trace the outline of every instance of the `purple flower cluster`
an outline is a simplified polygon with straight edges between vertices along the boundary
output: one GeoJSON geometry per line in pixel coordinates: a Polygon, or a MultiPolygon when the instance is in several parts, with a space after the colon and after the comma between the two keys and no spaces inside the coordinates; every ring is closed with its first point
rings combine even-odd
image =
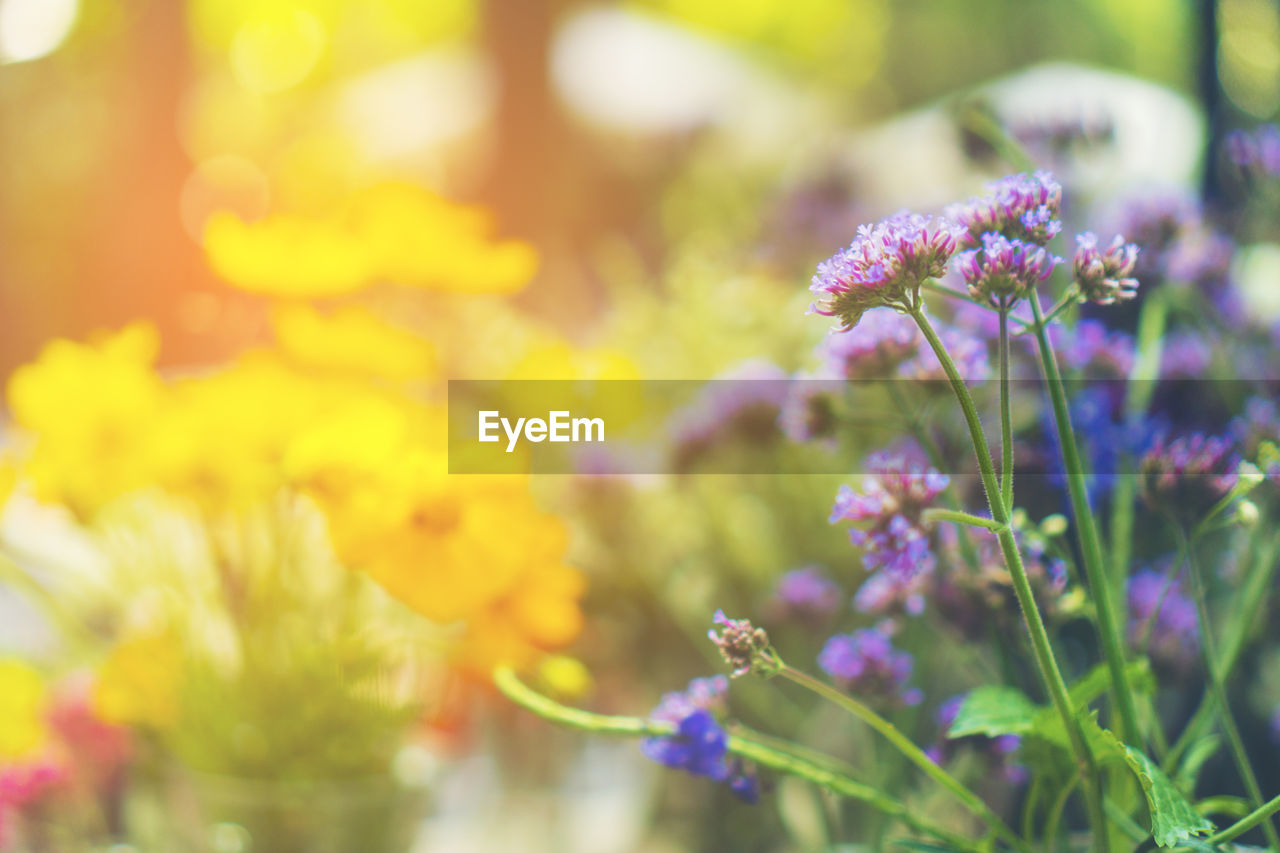
{"type": "Polygon", "coordinates": [[[1152,509],[1169,513],[1184,521],[1193,522],[1198,520],[1236,486],[1239,457],[1234,453],[1232,441],[1228,438],[1195,433],[1170,440],[1160,435],[1139,462],[1138,473],[1143,498],[1152,509]]]}
{"type": "Polygon", "coordinates": [[[744,770],[740,762],[728,758],[728,735],[718,722],[716,713],[723,710],[728,681],[723,675],[711,678],[693,679],[685,691],[665,694],[650,716],[654,720],[674,723],[677,732],[670,736],[646,738],[640,745],[645,756],[666,766],[726,783],[738,797],[749,803],[758,801],[759,788],[756,776],[744,770]]]}
{"type": "Polygon", "coordinates": [[[980,247],[985,233],[996,232],[1009,239],[1043,246],[1061,231],[1062,225],[1059,216],[1062,194],[1061,186],[1048,171],[1038,171],[1031,174],[1018,174],[1007,176],[988,186],[987,194],[947,208],[947,216],[962,226],[967,235],[962,238],[962,248],[980,247]]]}
{"type": "Polygon", "coordinates": [[[890,375],[903,363],[915,355],[920,348],[922,336],[913,319],[897,311],[891,310],[872,310],[866,313],[856,329],[836,330],[826,336],[816,350],[820,364],[819,375],[851,379],[878,378],[890,375]]]}
{"type": "Polygon", "coordinates": [[[849,534],[852,545],[864,549],[863,564],[868,571],[885,570],[905,578],[933,568],[935,561],[928,536],[921,522],[922,513],[948,485],[949,479],[932,467],[927,467],[918,448],[908,445],[900,449],[872,453],[864,462],[865,475],[859,492],[846,485],[840,487],[829,521],[869,522],[869,526],[852,528],[849,534]]]}
{"type": "Polygon", "coordinates": [[[1167,379],[1188,378],[1192,379],[1201,377],[1209,367],[1212,357],[1212,349],[1208,342],[1198,333],[1187,330],[1178,330],[1167,334],[1161,351],[1160,376],[1167,379]]]}
{"type": "Polygon", "coordinates": [[[922,571],[909,578],[886,572],[875,572],[868,577],[854,595],[854,606],[859,612],[880,615],[899,610],[908,615],[915,616],[923,612],[926,604],[925,589],[930,573],[922,571]]]}
{"type": "Polygon", "coordinates": [[[681,467],[714,444],[716,439],[728,433],[737,433],[752,439],[776,434],[778,413],[786,398],[790,378],[786,371],[767,360],[753,359],[741,363],[719,374],[710,381],[690,404],[674,412],[667,427],[677,454],[677,467],[681,467]]]}
{"type": "Polygon", "coordinates": [[[1077,247],[1073,260],[1075,281],[1085,299],[1100,305],[1109,305],[1134,298],[1137,292],[1138,280],[1132,276],[1139,253],[1139,247],[1126,241],[1122,235],[1116,235],[1105,250],[1099,250],[1097,236],[1091,232],[1084,232],[1076,236],[1077,247]]]}
{"type": "Polygon", "coordinates": [[[1136,354],[1136,347],[1133,337],[1126,332],[1109,330],[1100,320],[1082,319],[1067,334],[1058,326],[1051,327],[1051,334],[1061,359],[1066,367],[1091,377],[1121,379],[1127,378],[1133,367],[1136,354]]]}
{"type": "MultiPolygon", "coordinates": [[[[992,372],[987,341],[955,326],[945,326],[935,323],[937,333],[961,376],[967,380],[980,381],[988,379],[992,372]]],[[[905,362],[899,368],[899,375],[904,378],[926,381],[939,381],[947,379],[939,359],[929,346],[921,346],[916,356],[905,362]]]]}
{"type": "Polygon", "coordinates": [[[811,312],[839,318],[846,329],[856,326],[867,309],[885,306],[910,311],[920,306],[919,289],[924,280],[942,276],[957,247],[958,232],[955,226],[943,219],[929,219],[920,215],[899,213],[874,225],[861,225],[851,246],[819,264],[810,289],[814,296],[811,312]]]}
{"type": "Polygon", "coordinates": [[[831,615],[841,608],[843,596],[840,586],[828,577],[819,566],[808,566],[783,573],[774,590],[769,609],[780,616],[803,619],[821,619],[831,615]]]}
{"type": "Polygon", "coordinates": [[[818,666],[847,690],[863,696],[889,698],[911,705],[919,704],[924,695],[918,688],[908,687],[914,666],[911,654],[893,647],[888,629],[883,626],[857,630],[848,634],[838,634],[829,638],[818,657],[818,666]]]}
{"type": "Polygon", "coordinates": [[[729,619],[721,609],[713,614],[713,622],[720,630],[712,629],[708,631],[708,637],[716,645],[725,661],[733,668],[732,676],[737,677],[753,671],[759,673],[767,671],[772,666],[776,667],[771,672],[776,672],[777,660],[772,651],[767,633],[763,629],[755,627],[748,619],[729,619]]]}
{"type": "Polygon", "coordinates": [[[1196,659],[1200,642],[1196,606],[1184,591],[1178,577],[1171,578],[1162,572],[1144,570],[1134,574],[1128,581],[1127,603],[1129,616],[1128,633],[1130,642],[1140,651],[1145,643],[1147,653],[1153,658],[1178,668],[1184,668],[1196,659]]]}
{"type": "Polygon", "coordinates": [[[1280,128],[1273,124],[1259,126],[1253,131],[1234,131],[1226,136],[1225,147],[1230,157],[1234,163],[1248,174],[1273,177],[1280,176],[1280,128]]]}
{"type": "Polygon", "coordinates": [[[1035,285],[1047,279],[1061,259],[1035,243],[1007,237],[1000,233],[992,231],[981,235],[979,247],[957,254],[955,267],[966,282],[970,295],[995,307],[1008,308],[1027,295],[1035,285]]]}

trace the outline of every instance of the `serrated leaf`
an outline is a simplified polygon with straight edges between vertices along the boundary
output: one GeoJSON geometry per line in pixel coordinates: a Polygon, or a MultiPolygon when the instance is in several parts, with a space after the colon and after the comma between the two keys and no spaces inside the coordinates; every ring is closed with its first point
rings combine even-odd
{"type": "Polygon", "coordinates": [[[1010,687],[994,685],[976,688],[966,696],[948,732],[949,739],[978,734],[994,737],[1011,734],[1024,734],[1032,729],[1038,716],[1042,709],[1021,691],[1010,687]]]}
{"type": "Polygon", "coordinates": [[[1191,803],[1156,764],[1141,752],[1123,743],[1110,731],[1097,727],[1096,721],[1091,721],[1101,737],[1089,738],[1122,758],[1138,779],[1148,803],[1152,824],[1152,837],[1160,847],[1169,847],[1213,831],[1214,825],[1195,811],[1191,803]]]}

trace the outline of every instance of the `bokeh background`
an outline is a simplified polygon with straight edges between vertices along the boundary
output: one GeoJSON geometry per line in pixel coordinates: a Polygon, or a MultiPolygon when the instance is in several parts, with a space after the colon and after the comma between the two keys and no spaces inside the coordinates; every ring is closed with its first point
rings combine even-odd
{"type": "MultiPolygon", "coordinates": [[[[889,826],[868,809],[836,808],[785,780],[751,813],[707,781],[662,771],[629,744],[555,730],[492,693],[484,667],[513,654],[545,692],[610,713],[646,714],[664,692],[723,669],[705,635],[712,610],[775,613],[777,580],[785,571],[822,564],[847,598],[866,576],[845,532],[827,523],[835,490],[884,431],[853,435],[825,476],[695,476],[701,453],[803,455],[807,465],[833,451],[747,435],[719,435],[676,459],[671,476],[552,478],[493,491],[436,479],[438,458],[402,465],[400,423],[413,453],[430,444],[445,379],[683,379],[783,377],[808,367],[830,324],[805,315],[814,265],[851,240],[856,226],[905,207],[935,210],[1013,169],[985,131],[1001,127],[1069,187],[1071,220],[1107,221],[1124,198],[1170,192],[1234,231],[1227,266],[1263,341],[1280,308],[1274,187],[1255,196],[1221,152],[1227,132],[1274,120],[1280,109],[1280,5],[1272,0],[635,0],[0,0],[0,364],[18,448],[33,435],[70,439],[76,453],[27,472],[0,524],[0,545],[35,565],[36,596],[3,590],[0,651],[52,685],[87,672],[118,701],[106,722],[130,730],[128,784],[112,774],[93,844],[211,851],[357,849],[314,841],[381,821],[381,811],[314,804],[384,802],[382,783],[426,788],[431,805],[412,812],[420,851],[832,851],[840,838],[883,848],[889,826]],[[197,631],[170,664],[164,631],[186,619],[188,575],[138,558],[124,587],[105,566],[204,540],[252,564],[218,537],[245,509],[203,505],[195,523],[168,503],[129,503],[139,482],[181,492],[251,466],[255,476],[325,511],[335,542],[289,515],[317,552],[244,570],[276,598],[234,628],[269,651],[270,667],[238,686],[201,670],[211,642],[197,631]],[[478,593],[456,580],[517,561],[483,536],[449,539],[462,507],[477,507],[543,560],[478,593]],[[395,505],[395,524],[337,499],[338,473],[395,505]],[[173,482],[206,447],[169,448],[164,426],[215,441],[198,478],[173,482]],[[70,642],[30,600],[49,592],[88,633],[70,642]],[[327,667],[329,652],[371,656],[376,687],[327,667]],[[180,421],[151,416],[152,382],[178,392],[180,421]],[[149,466],[124,487],[97,473],[98,459],[117,477],[136,450],[149,466]],[[343,628],[309,657],[313,612],[343,628]],[[154,719],[156,683],[185,711],[154,719]],[[299,738],[291,714],[314,699],[315,710],[299,738]],[[174,611],[136,612],[159,589],[174,611]],[[199,378],[231,376],[206,399],[199,378]],[[163,818],[176,816],[192,834],[174,836],[163,818]],[[421,553],[440,563],[418,575],[421,553]],[[426,650],[409,667],[401,649],[426,650]],[[62,515],[41,514],[51,494],[62,515]]],[[[1035,684],[1028,662],[961,628],[918,619],[894,640],[914,652],[925,704],[894,719],[923,745],[938,737],[938,704],[983,680],[1035,684]]],[[[788,730],[857,762],[869,780],[958,826],[966,819],[866,738],[813,707],[748,682],[734,685],[735,715],[760,728],[788,730]]],[[[1273,750],[1275,629],[1247,662],[1249,740],[1273,750]]],[[[1050,612],[1074,673],[1097,657],[1076,593],[1050,612]]],[[[1204,684],[1174,638],[1163,713],[1184,721],[1204,684]]],[[[0,670],[0,712],[33,718],[41,693],[27,669],[0,670]]],[[[1008,812],[1024,801],[975,749],[958,769],[1008,812]]],[[[778,639],[811,661],[822,643],[812,625],[779,618],[778,639]]],[[[1229,375],[1242,356],[1206,331],[1203,362],[1229,375]]],[[[999,589],[979,628],[1022,636],[999,589]]],[[[1133,565],[1160,565],[1169,543],[1134,538],[1133,565]]],[[[198,567],[239,594],[244,564],[198,567]]],[[[1205,772],[1231,787],[1231,767],[1220,754],[1205,772]]],[[[1176,323],[1193,328],[1196,308],[1184,305],[1176,323]]],[[[877,617],[840,605],[863,628],[877,617]]],[[[1036,511],[1061,511],[1057,493],[1036,511]]]]}

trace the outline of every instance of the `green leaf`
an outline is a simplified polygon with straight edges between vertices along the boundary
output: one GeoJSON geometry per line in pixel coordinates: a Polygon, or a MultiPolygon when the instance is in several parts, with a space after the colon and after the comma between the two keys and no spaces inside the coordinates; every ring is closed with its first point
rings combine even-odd
{"type": "MultiPolygon", "coordinates": [[[[1072,706],[1078,708],[1085,706],[1105,694],[1111,687],[1109,666],[1103,663],[1097,665],[1069,687],[1069,695],[1072,706]]],[[[1132,689],[1139,693],[1148,693],[1155,689],[1155,681],[1148,661],[1145,657],[1128,662],[1125,666],[1126,677],[1132,689]]]]}
{"type": "Polygon", "coordinates": [[[1174,846],[1200,834],[1206,834],[1214,830],[1214,825],[1195,811],[1191,803],[1155,763],[1141,752],[1123,743],[1111,732],[1097,726],[1096,719],[1091,718],[1085,730],[1096,729],[1096,736],[1088,738],[1108,751],[1095,753],[1100,760],[1113,756],[1121,757],[1137,777],[1148,803],[1152,824],[1152,836],[1160,847],[1174,846]]]}
{"type": "Polygon", "coordinates": [[[948,737],[955,738],[978,734],[994,737],[1010,734],[1024,734],[1031,731],[1042,709],[1021,691],[1010,687],[993,685],[976,688],[966,696],[948,732],[948,737]]]}

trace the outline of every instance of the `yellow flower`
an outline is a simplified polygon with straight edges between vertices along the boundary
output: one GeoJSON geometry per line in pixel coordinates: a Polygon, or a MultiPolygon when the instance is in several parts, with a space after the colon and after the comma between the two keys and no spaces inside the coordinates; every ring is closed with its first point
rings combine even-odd
{"type": "Polygon", "coordinates": [[[154,327],[138,323],[89,345],[59,339],[48,344],[35,362],[16,369],[8,385],[8,399],[17,426],[35,436],[34,446],[22,472],[33,482],[39,498],[64,503],[84,518],[109,499],[152,482],[156,473],[148,428],[157,418],[164,403],[165,388],[152,367],[160,343],[154,327]]]}
{"type": "Polygon", "coordinates": [[[401,380],[426,379],[433,373],[436,354],[428,341],[404,329],[385,323],[365,309],[355,306],[346,307],[325,315],[307,305],[280,305],[273,314],[273,324],[280,347],[286,357],[303,366],[367,374],[401,380]]]}
{"type": "Polygon", "coordinates": [[[27,757],[38,752],[48,739],[44,721],[45,703],[45,686],[39,673],[25,663],[15,660],[0,661],[0,762],[27,757]]]}
{"type": "Polygon", "coordinates": [[[178,717],[178,688],[181,660],[179,647],[174,637],[167,633],[153,633],[129,638],[119,643],[100,667],[92,698],[95,711],[104,721],[122,725],[141,725],[162,729],[173,725],[178,717]]]}
{"type": "Polygon", "coordinates": [[[530,244],[492,239],[493,220],[483,209],[456,205],[410,184],[386,183],[356,193],[345,210],[321,218],[282,213],[248,224],[225,212],[210,218],[204,236],[205,248],[214,271],[233,285],[247,291],[289,297],[327,297],[348,294],[382,281],[410,286],[469,293],[513,293],[525,285],[537,269],[537,254],[530,244]]]}

